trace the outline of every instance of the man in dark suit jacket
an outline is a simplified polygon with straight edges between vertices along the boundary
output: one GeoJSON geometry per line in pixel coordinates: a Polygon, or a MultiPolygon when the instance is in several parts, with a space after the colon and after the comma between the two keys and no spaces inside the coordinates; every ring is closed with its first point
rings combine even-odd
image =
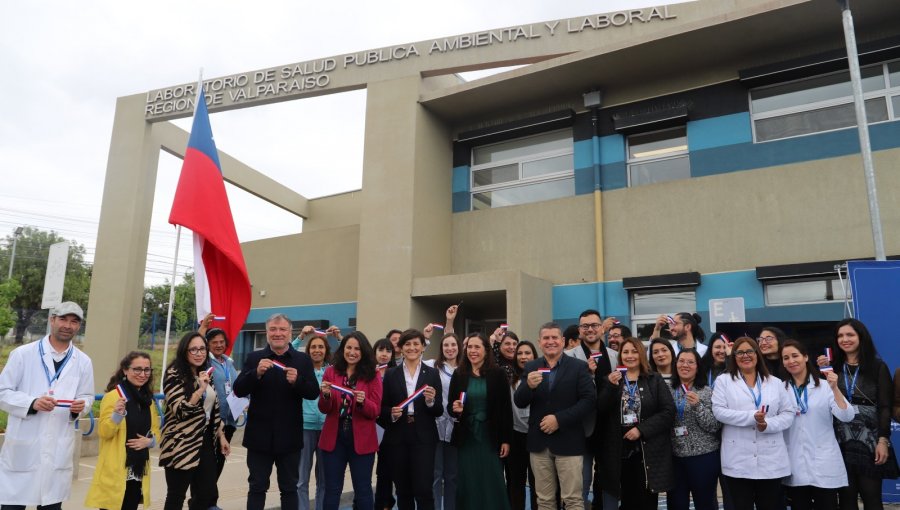
{"type": "Polygon", "coordinates": [[[234,384],[234,393],[239,397],[251,397],[243,443],[247,450],[247,462],[249,473],[247,510],[263,510],[273,463],[276,467],[282,509],[295,510],[298,506],[299,457],[303,446],[303,430],[302,399],[316,399],[319,395],[319,388],[309,356],[291,348],[292,324],[284,314],[275,314],[266,321],[267,348],[247,354],[243,369],[234,384]]]}
{"type": "Polygon", "coordinates": [[[528,363],[514,397],[515,404],[521,408],[530,406],[529,426],[527,444],[535,477],[539,509],[550,510],[556,508],[557,479],[560,480],[561,498],[567,508],[578,509],[583,508],[582,485],[583,457],[587,451],[583,422],[596,411],[596,391],[586,363],[573,357],[562,355],[565,343],[560,326],[552,322],[543,325],[540,330],[540,346],[544,356],[528,363]]]}
{"type": "Polygon", "coordinates": [[[391,474],[397,490],[397,505],[399,510],[434,510],[434,501],[432,488],[435,452],[438,437],[436,418],[443,414],[442,386],[438,371],[422,362],[425,340],[423,333],[413,328],[402,333],[398,342],[403,356],[397,367],[388,370],[383,381],[382,410],[379,420],[385,429],[381,449],[390,451],[391,474]],[[426,390],[408,406],[400,407],[401,403],[423,386],[426,390]]]}

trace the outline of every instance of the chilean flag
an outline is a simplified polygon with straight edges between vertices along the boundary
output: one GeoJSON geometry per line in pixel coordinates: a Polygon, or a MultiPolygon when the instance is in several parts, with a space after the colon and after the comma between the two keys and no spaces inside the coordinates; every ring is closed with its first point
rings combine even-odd
{"type": "Polygon", "coordinates": [[[197,317],[201,319],[212,312],[225,318],[213,325],[226,331],[229,341],[229,354],[249,312],[251,303],[251,286],[235,228],[224,184],[221,167],[211,129],[204,93],[201,89],[195,108],[191,132],[169,219],[170,224],[183,226],[193,230],[195,282],[197,317]]]}

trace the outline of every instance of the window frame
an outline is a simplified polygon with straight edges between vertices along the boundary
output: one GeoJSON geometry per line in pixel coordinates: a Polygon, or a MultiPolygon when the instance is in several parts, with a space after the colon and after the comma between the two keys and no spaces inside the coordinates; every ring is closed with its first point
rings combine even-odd
{"type": "MultiPolygon", "coordinates": [[[[697,291],[696,286],[676,286],[674,287],[646,288],[634,289],[629,291],[629,307],[631,315],[631,329],[635,336],[639,338],[639,326],[643,325],[654,324],[660,313],[650,314],[636,314],[634,294],[664,294],[687,293],[693,294],[694,300],[694,307],[681,310],[676,310],[665,312],[666,314],[671,315],[685,311],[689,311],[696,310],[696,305],[697,291]]],[[[640,338],[646,342],[649,338],[646,339],[640,338]]]]}
{"type": "Polygon", "coordinates": [[[691,178],[690,169],[690,150],[687,125],[682,125],[658,129],[631,133],[625,136],[626,179],[628,188],[647,185],[658,184],[691,178]],[[631,153],[631,137],[647,135],[683,129],[685,142],[685,149],[670,153],[663,156],[654,157],[632,158],[631,153]],[[689,175],[684,178],[647,183],[635,184],[632,177],[632,165],[636,165],[660,162],[675,159],[687,159],[689,175]]]}
{"type": "MultiPolygon", "coordinates": [[[[563,128],[488,144],[476,146],[471,149],[470,155],[471,161],[475,161],[475,151],[493,145],[500,145],[515,140],[523,140],[547,135],[553,133],[567,133],[571,144],[569,149],[557,149],[534,154],[518,158],[511,158],[475,165],[471,165],[469,175],[470,211],[480,210],[475,208],[477,194],[502,190],[569,179],[573,180],[572,196],[575,196],[574,181],[574,134],[571,128],[563,128]],[[524,177],[524,168],[528,163],[555,158],[568,155],[571,159],[571,170],[550,173],[532,177],[524,177]],[[495,184],[483,185],[479,186],[475,184],[475,178],[477,171],[500,167],[516,164],[518,173],[517,179],[495,184]]],[[[523,202],[523,204],[535,202],[523,202]]],[[[493,206],[489,209],[498,208],[493,206]]]]}
{"type": "Polygon", "coordinates": [[[812,276],[768,279],[763,282],[763,287],[764,305],[767,307],[775,307],[805,305],[844,304],[845,300],[853,303],[852,294],[849,282],[845,280],[844,297],[835,297],[834,290],[842,290],[839,276],[835,274],[812,276]],[[781,285],[795,283],[817,282],[819,281],[826,283],[826,299],[822,300],[804,301],[800,301],[784,303],[774,303],[770,302],[769,293],[769,285],[781,285]],[[831,295],[832,299],[827,299],[827,295],[831,295]]]}
{"type": "MultiPolygon", "coordinates": [[[[767,143],[856,128],[856,121],[850,126],[764,140],[759,140],[757,132],[757,122],[764,120],[848,105],[853,105],[854,99],[852,94],[845,96],[784,108],[757,113],[753,109],[753,92],[787,85],[824,77],[847,73],[847,69],[828,73],[819,74],[806,77],[753,88],[747,91],[748,110],[751,120],[752,139],[754,144],[767,143]]],[[[891,60],[880,63],[863,66],[862,69],[880,66],[884,87],[876,91],[862,93],[864,103],[872,99],[883,98],[886,104],[887,119],[882,121],[867,122],[872,125],[900,120],[900,111],[894,111],[893,104],[893,98],[900,95],[900,83],[892,86],[889,68],[891,64],[900,63],[900,60],[891,60]]]]}

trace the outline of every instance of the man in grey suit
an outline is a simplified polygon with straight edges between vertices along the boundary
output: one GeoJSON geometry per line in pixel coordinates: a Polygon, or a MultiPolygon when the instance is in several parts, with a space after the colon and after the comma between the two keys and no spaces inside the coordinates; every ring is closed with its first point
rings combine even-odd
{"type": "Polygon", "coordinates": [[[587,364],[573,357],[562,355],[565,343],[560,326],[550,321],[540,328],[539,341],[543,356],[526,364],[520,385],[514,395],[515,404],[521,408],[530,406],[529,426],[527,444],[534,473],[538,505],[541,510],[556,509],[555,498],[558,478],[560,482],[561,497],[567,508],[582,508],[584,504],[582,494],[583,457],[587,451],[583,421],[595,412],[596,392],[587,364]]]}

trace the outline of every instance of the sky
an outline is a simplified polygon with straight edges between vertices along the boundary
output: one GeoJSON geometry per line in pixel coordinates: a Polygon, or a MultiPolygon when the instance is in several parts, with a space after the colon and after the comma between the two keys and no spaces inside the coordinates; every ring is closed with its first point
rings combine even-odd
{"type": "MultiPolygon", "coordinates": [[[[0,231],[0,246],[5,246],[4,238],[21,225],[53,231],[86,247],[87,261],[93,261],[116,98],[196,80],[202,67],[204,79],[370,49],[497,28],[678,2],[674,0],[570,0],[564,3],[533,0],[462,0],[424,3],[408,0],[323,2],[273,1],[257,4],[218,1],[6,2],[0,22],[0,231]]],[[[366,93],[362,90],[212,114],[211,123],[218,148],[310,199],[361,188],[366,93]]],[[[166,222],[182,161],[164,152],[160,157],[145,281],[148,286],[171,280],[176,241],[175,228],[166,222]]],[[[238,235],[241,242],[301,232],[302,220],[226,183],[238,235]]],[[[194,265],[189,231],[183,232],[177,267],[178,279],[194,265]]],[[[174,122],[189,131],[190,118],[174,122]]]]}

